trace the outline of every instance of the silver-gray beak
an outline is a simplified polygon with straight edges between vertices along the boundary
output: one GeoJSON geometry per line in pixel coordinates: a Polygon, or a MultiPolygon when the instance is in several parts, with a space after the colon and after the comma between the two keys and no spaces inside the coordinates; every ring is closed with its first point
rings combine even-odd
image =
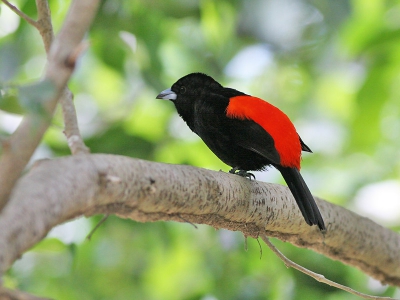
{"type": "Polygon", "coordinates": [[[171,100],[171,101],[176,100],[177,96],[178,95],[174,92],[173,92],[170,88],[163,91],[159,94],[157,95],[156,99],[160,99],[171,100]]]}

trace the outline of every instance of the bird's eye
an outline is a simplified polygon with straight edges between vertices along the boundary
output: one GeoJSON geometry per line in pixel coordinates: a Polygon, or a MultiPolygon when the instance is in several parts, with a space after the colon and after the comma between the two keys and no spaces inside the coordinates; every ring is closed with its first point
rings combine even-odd
{"type": "Polygon", "coordinates": [[[181,86],[180,88],[180,92],[179,90],[180,94],[184,94],[186,91],[186,87],[185,86],[181,86]]]}

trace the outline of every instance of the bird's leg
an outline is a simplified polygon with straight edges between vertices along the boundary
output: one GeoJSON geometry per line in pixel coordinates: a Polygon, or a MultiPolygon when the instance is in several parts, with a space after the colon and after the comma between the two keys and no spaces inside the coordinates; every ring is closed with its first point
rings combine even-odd
{"type": "Polygon", "coordinates": [[[247,170],[241,170],[237,167],[232,168],[229,172],[229,173],[239,175],[239,176],[247,178],[251,180],[252,179],[256,179],[254,174],[251,173],[246,171],[247,170]]]}

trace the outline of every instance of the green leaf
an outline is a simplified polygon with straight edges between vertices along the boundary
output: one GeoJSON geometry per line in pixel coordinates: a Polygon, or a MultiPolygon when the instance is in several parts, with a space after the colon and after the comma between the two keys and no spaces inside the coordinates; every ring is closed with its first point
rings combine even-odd
{"type": "Polygon", "coordinates": [[[24,110],[20,104],[17,97],[18,91],[16,88],[4,87],[0,87],[0,110],[2,110],[9,113],[18,114],[23,114],[24,110]]]}
{"type": "Polygon", "coordinates": [[[27,111],[43,114],[44,112],[44,103],[54,97],[56,92],[56,89],[53,83],[49,80],[44,80],[33,84],[20,87],[19,90],[19,100],[22,107],[27,111]]]}

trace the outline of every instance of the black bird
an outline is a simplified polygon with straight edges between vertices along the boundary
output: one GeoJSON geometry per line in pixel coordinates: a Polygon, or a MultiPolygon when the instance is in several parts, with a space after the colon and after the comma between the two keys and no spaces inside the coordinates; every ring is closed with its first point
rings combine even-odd
{"type": "Polygon", "coordinates": [[[208,75],[200,73],[192,73],[181,78],[168,89],[161,92],[156,98],[171,100],[174,104],[179,114],[193,132],[200,136],[213,153],[232,168],[229,172],[247,177],[254,176],[247,171],[256,170],[262,170],[269,166],[273,166],[280,171],[293,195],[306,222],[310,225],[317,225],[322,232],[326,230],[323,219],[313,197],[300,173],[301,151],[312,152],[308,146],[302,141],[289,117],[276,107],[259,98],[251,96],[234,89],[224,87],[208,75]]]}

